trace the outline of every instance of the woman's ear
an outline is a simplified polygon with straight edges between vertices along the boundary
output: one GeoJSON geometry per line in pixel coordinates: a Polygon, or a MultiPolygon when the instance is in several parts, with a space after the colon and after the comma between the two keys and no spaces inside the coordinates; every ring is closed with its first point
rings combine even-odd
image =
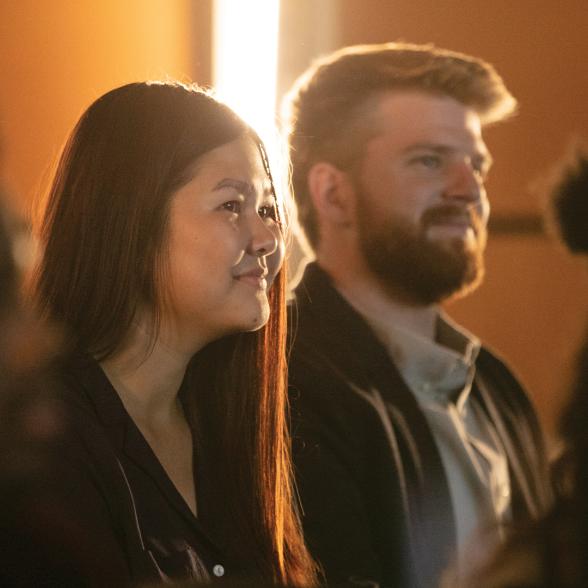
{"type": "Polygon", "coordinates": [[[348,174],[330,163],[326,162],[318,162],[311,167],[308,174],[308,189],[321,224],[348,225],[353,219],[353,185],[348,174]]]}

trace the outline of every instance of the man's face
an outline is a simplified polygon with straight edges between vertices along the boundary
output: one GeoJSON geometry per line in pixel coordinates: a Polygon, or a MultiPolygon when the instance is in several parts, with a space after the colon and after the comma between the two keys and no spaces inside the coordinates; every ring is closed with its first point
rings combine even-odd
{"type": "Polygon", "coordinates": [[[353,172],[356,195],[356,216],[361,250],[369,268],[391,296],[413,305],[430,305],[469,290],[480,282],[483,272],[483,262],[489,206],[484,187],[484,180],[490,164],[490,158],[482,138],[480,119],[474,111],[449,97],[430,95],[415,91],[386,93],[380,100],[375,118],[379,134],[366,143],[364,155],[357,171],[353,172]]]}

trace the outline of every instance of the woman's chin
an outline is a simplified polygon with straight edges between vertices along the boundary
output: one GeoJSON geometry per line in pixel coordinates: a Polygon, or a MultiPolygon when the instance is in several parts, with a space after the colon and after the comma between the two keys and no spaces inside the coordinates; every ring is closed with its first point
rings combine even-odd
{"type": "Polygon", "coordinates": [[[253,332],[259,330],[267,324],[270,316],[270,308],[267,300],[264,296],[264,300],[258,299],[256,305],[248,305],[248,308],[245,308],[245,304],[240,310],[239,315],[230,327],[227,329],[225,334],[236,334],[240,332],[253,332]]]}
{"type": "Polygon", "coordinates": [[[267,324],[270,316],[270,310],[269,305],[266,300],[266,303],[261,306],[256,313],[251,315],[251,319],[248,327],[243,330],[250,332],[258,330],[267,324]]]}

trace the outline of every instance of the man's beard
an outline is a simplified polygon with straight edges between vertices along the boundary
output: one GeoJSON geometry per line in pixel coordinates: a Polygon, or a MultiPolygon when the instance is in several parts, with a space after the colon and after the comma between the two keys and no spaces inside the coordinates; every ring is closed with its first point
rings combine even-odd
{"type": "Polygon", "coordinates": [[[418,226],[397,216],[379,217],[370,213],[373,209],[359,193],[358,217],[360,246],[367,264],[382,286],[391,297],[416,306],[436,304],[451,298],[462,296],[473,290],[481,283],[484,272],[483,254],[486,241],[486,228],[479,215],[471,209],[465,210],[463,206],[448,204],[429,209],[423,215],[418,226]],[[427,228],[454,218],[463,219],[466,214],[476,234],[475,242],[460,238],[436,240],[427,237],[427,228]]]}

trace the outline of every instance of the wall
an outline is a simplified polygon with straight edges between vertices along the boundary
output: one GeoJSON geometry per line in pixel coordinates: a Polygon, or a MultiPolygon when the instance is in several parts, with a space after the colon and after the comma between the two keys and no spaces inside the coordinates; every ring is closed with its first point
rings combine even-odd
{"type": "Polygon", "coordinates": [[[3,1],[0,10],[0,144],[2,148],[2,175],[15,208],[26,209],[47,167],[55,156],[72,126],[86,106],[105,91],[127,82],[171,76],[186,79],[194,73],[190,41],[190,0],[100,0],[53,0],[47,3],[33,0],[3,1]]]}

